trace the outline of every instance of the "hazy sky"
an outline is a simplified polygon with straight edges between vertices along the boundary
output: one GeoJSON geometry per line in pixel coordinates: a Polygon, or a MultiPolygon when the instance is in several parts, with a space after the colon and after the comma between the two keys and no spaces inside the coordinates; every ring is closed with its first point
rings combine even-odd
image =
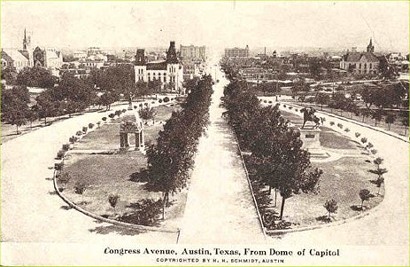
{"type": "Polygon", "coordinates": [[[21,47],[24,27],[33,32],[34,43],[44,46],[67,47],[85,47],[90,46],[113,47],[136,47],[167,46],[170,40],[175,40],[177,44],[191,44],[224,47],[235,46],[266,47],[328,47],[349,48],[356,45],[361,50],[367,45],[369,38],[373,37],[376,50],[393,50],[407,52],[409,45],[409,2],[403,2],[235,2],[231,1],[219,2],[64,2],[20,2],[2,1],[1,42],[2,47],[21,47]]]}

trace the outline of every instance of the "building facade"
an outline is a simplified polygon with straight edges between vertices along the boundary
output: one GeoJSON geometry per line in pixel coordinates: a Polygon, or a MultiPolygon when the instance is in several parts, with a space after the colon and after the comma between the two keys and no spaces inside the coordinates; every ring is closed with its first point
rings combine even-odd
{"type": "Polygon", "coordinates": [[[368,44],[366,52],[357,52],[354,50],[351,52],[349,52],[343,56],[340,62],[340,69],[357,74],[377,74],[379,71],[379,67],[380,61],[374,53],[374,47],[372,43],[372,39],[370,39],[369,46],[368,44]]]}
{"type": "Polygon", "coordinates": [[[206,59],[206,47],[204,46],[193,46],[195,45],[186,46],[180,45],[180,56],[182,60],[200,60],[205,61],[206,59]]]}
{"type": "Polygon", "coordinates": [[[226,48],[225,51],[225,57],[231,58],[242,57],[240,58],[245,58],[249,57],[249,47],[247,44],[246,46],[243,50],[243,48],[236,48],[238,47],[232,48],[226,48]]]}
{"type": "Polygon", "coordinates": [[[145,49],[137,49],[134,66],[135,76],[135,82],[141,81],[148,82],[156,80],[160,81],[162,84],[162,88],[168,89],[172,92],[184,93],[183,88],[183,67],[178,58],[175,47],[175,42],[171,40],[168,50],[166,54],[166,60],[162,60],[150,62],[146,62],[145,49]]]}

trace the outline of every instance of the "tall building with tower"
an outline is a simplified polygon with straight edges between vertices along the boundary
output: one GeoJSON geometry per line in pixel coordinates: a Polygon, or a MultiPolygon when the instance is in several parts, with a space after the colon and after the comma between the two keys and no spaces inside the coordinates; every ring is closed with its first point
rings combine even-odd
{"type": "Polygon", "coordinates": [[[135,82],[141,81],[148,82],[156,80],[160,81],[162,84],[162,88],[174,92],[179,93],[183,93],[183,67],[178,58],[175,46],[175,42],[171,41],[168,49],[166,53],[166,60],[147,62],[145,53],[145,49],[137,49],[134,66],[135,76],[135,82]]]}
{"type": "Polygon", "coordinates": [[[226,48],[225,51],[225,57],[232,58],[237,58],[237,57],[241,58],[245,58],[249,57],[249,47],[247,44],[245,48],[236,48],[238,47],[232,48],[226,48]]]}

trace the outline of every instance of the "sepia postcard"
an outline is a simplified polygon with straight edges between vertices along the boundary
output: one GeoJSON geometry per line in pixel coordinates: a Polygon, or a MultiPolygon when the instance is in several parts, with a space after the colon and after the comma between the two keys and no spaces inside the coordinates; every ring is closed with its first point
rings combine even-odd
{"type": "Polygon", "coordinates": [[[1,1],[1,266],[364,266],[409,266],[409,1],[1,1]]]}

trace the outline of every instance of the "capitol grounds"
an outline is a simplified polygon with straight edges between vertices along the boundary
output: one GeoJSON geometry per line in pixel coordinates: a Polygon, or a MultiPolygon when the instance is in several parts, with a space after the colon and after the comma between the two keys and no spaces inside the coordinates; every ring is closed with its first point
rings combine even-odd
{"type": "MultiPolygon", "coordinates": [[[[183,216],[187,195],[187,189],[171,197],[170,205],[166,210],[166,220],[161,219],[161,203],[162,193],[146,189],[146,178],[143,173],[147,165],[147,157],[139,151],[130,150],[120,152],[119,147],[119,125],[121,121],[121,116],[107,121],[94,129],[75,143],[65,156],[63,170],[57,176],[60,193],[82,209],[102,217],[128,223],[168,229],[177,229],[183,216]],[[68,181],[59,178],[65,175],[70,177],[68,181]],[[108,199],[116,197],[115,204],[108,199]]],[[[378,186],[375,182],[377,175],[368,172],[376,167],[373,161],[376,157],[364,144],[360,142],[361,136],[356,140],[351,139],[333,130],[329,127],[321,126],[320,141],[322,148],[330,156],[323,158],[312,157],[312,166],[323,169],[323,174],[320,180],[320,190],[315,194],[299,194],[287,199],[283,219],[288,224],[280,230],[314,226],[347,219],[357,216],[375,207],[383,200],[384,192],[383,185],[378,186]],[[325,202],[333,198],[337,203],[338,209],[334,212],[328,213],[324,206],[325,202]],[[370,197],[363,205],[358,192],[363,189],[369,189],[370,197]]],[[[170,118],[172,111],[179,109],[179,104],[172,103],[154,107],[156,114],[154,118],[154,123],[150,120],[145,122],[144,129],[146,144],[154,143],[166,120],[170,118]]],[[[269,192],[268,187],[257,186],[254,182],[253,189],[260,211],[269,209],[279,213],[282,198],[278,192],[275,199],[275,191],[269,192]]],[[[294,113],[289,112],[290,107],[282,104],[282,108],[289,111],[282,111],[283,116],[295,125],[303,124],[303,119],[294,113]]],[[[264,105],[275,104],[273,98],[268,101],[260,101],[264,105]]],[[[130,145],[134,146],[134,137],[130,135],[130,145]]],[[[61,209],[71,209],[69,205],[62,205],[61,209]]],[[[249,172],[247,157],[245,153],[244,159],[249,172]]],[[[341,125],[332,125],[336,128],[341,125]]]]}

